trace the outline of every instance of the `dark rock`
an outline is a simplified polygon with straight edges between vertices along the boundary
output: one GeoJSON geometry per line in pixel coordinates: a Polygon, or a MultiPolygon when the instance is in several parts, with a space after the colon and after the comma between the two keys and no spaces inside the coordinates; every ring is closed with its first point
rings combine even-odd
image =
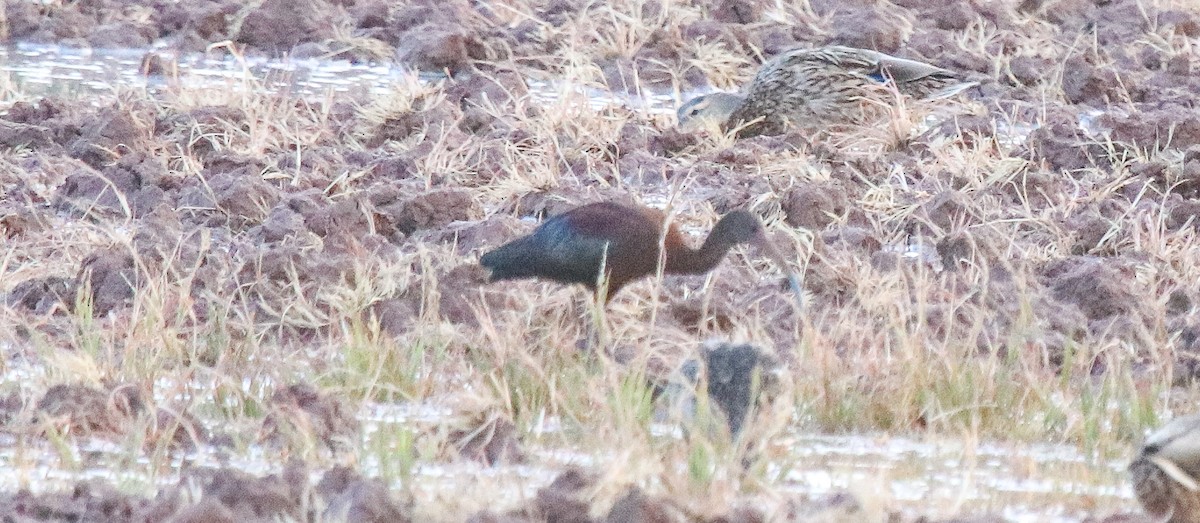
{"type": "Polygon", "coordinates": [[[764,357],[760,350],[748,344],[735,345],[722,343],[706,347],[704,353],[707,387],[707,393],[711,401],[720,407],[725,416],[730,434],[735,436],[739,434],[756,401],[757,391],[754,386],[756,372],[762,373],[764,357]]]}

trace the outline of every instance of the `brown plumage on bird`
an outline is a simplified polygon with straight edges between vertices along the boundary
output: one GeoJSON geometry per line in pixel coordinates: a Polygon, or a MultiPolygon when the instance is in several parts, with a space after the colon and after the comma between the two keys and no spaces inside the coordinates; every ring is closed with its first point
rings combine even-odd
{"type": "Polygon", "coordinates": [[[823,129],[833,125],[862,123],[880,108],[892,104],[895,96],[888,92],[893,87],[902,95],[920,99],[940,98],[952,95],[976,84],[962,79],[957,73],[918,61],[900,58],[870,50],[838,46],[815,48],[786,51],[765,63],[742,93],[711,93],[694,98],[680,107],[677,113],[680,128],[687,131],[715,125],[726,131],[736,129],[739,137],[783,133],[790,127],[823,129]]]}
{"type": "Polygon", "coordinates": [[[1165,523],[1200,523],[1200,415],[1193,414],[1174,419],[1150,435],[1145,442],[1140,453],[1129,466],[1134,491],[1139,501],[1147,513],[1165,523]]]}
{"type": "MultiPolygon", "coordinates": [[[[671,274],[703,274],[714,268],[734,245],[752,242],[784,269],[786,264],[775,248],[766,238],[760,221],[746,211],[732,211],[719,220],[700,248],[688,248],[674,223],[668,227],[665,238],[661,238],[665,215],[653,209],[604,202],[585,205],[548,219],[529,235],[513,241],[483,255],[479,262],[491,271],[491,281],[511,279],[540,278],[569,284],[580,283],[599,294],[598,284],[602,266],[607,281],[606,302],[627,284],[657,272],[660,240],[666,251],[664,272],[671,274]]],[[[789,274],[789,281],[798,297],[802,294],[796,277],[789,274]]]]}

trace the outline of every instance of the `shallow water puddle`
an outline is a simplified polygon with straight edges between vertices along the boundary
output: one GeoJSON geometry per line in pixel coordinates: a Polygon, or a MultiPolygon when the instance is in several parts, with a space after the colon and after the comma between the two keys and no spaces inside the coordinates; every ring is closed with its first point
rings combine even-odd
{"type": "MultiPolygon", "coordinates": [[[[841,491],[878,497],[881,506],[911,514],[931,516],[989,512],[1002,514],[1011,521],[1081,521],[1086,515],[1131,508],[1134,504],[1122,461],[1092,458],[1072,445],[978,442],[949,438],[918,439],[877,434],[831,435],[794,431],[775,438],[765,451],[771,456],[764,478],[781,492],[814,499],[841,491]]],[[[358,468],[366,475],[388,480],[394,488],[411,487],[420,495],[443,501],[452,500],[467,484],[486,490],[494,499],[515,501],[530,498],[569,465],[606,470],[621,458],[601,449],[560,444],[561,422],[548,417],[535,432],[522,437],[526,463],[490,467],[468,460],[449,461],[430,455],[403,463],[399,456],[432,451],[422,446],[429,429],[457,416],[452,404],[429,401],[420,403],[367,403],[356,415],[362,426],[362,441],[352,443],[358,468]]],[[[160,488],[178,483],[180,470],[190,467],[232,467],[256,476],[280,472],[283,465],[277,450],[266,444],[252,443],[230,447],[205,446],[153,457],[140,440],[114,441],[101,438],[76,438],[57,445],[51,439],[0,434],[0,491],[12,492],[24,487],[37,492],[69,490],[81,479],[104,479],[127,492],[153,496],[160,488]]],[[[192,409],[203,427],[221,427],[229,421],[213,414],[213,404],[202,402],[192,409]]],[[[650,427],[653,439],[677,440],[683,436],[677,425],[657,422],[650,427]]],[[[8,369],[13,376],[37,374],[20,364],[8,369]]],[[[160,381],[157,391],[180,389],[160,381]]],[[[191,381],[186,388],[196,390],[205,384],[191,381]]],[[[171,403],[166,397],[156,397],[156,402],[171,403]]]]}
{"type": "Polygon", "coordinates": [[[826,494],[839,490],[849,490],[858,494],[877,493],[897,506],[914,509],[914,513],[990,512],[1003,514],[1012,521],[1078,521],[1089,515],[1083,508],[1131,506],[1134,502],[1125,475],[1123,462],[1093,463],[1076,448],[1069,445],[980,443],[976,445],[945,439],[923,441],[885,436],[863,436],[795,435],[779,445],[787,447],[795,461],[786,467],[778,466],[771,473],[783,475],[781,488],[812,495],[826,494]]]}
{"type": "MultiPolygon", "coordinates": [[[[195,54],[177,55],[163,51],[160,55],[164,62],[177,63],[178,83],[194,89],[215,88],[249,88],[275,92],[285,92],[298,97],[323,97],[330,93],[360,98],[385,95],[414,72],[397,66],[352,64],[346,61],[303,59],[276,60],[259,57],[234,57],[225,52],[218,57],[195,54]]],[[[149,51],[142,49],[91,50],[48,45],[20,44],[0,49],[0,84],[6,91],[28,97],[56,96],[81,97],[109,94],[123,88],[147,88],[153,91],[167,86],[174,79],[142,75],[143,59],[149,51]]],[[[528,84],[532,99],[545,105],[577,97],[594,110],[616,105],[653,113],[673,114],[676,101],[672,95],[660,93],[649,93],[644,97],[631,96],[571,83],[530,80],[528,84]]],[[[427,83],[444,79],[444,74],[420,73],[419,78],[427,83]]]]}
{"type": "MultiPolygon", "coordinates": [[[[387,93],[390,85],[404,77],[405,71],[382,66],[355,65],[347,62],[319,61],[283,61],[248,57],[236,59],[226,54],[222,59],[201,55],[163,55],[164,60],[174,59],[178,64],[178,78],[191,88],[236,88],[243,86],[275,92],[286,90],[298,96],[324,95],[329,92],[357,95],[381,95],[387,93]],[[247,79],[254,79],[255,83],[247,84],[247,79]]],[[[21,44],[0,49],[0,72],[5,73],[8,89],[30,97],[52,96],[81,97],[110,94],[119,89],[145,87],[153,90],[168,85],[163,77],[141,75],[142,61],[148,51],[139,49],[99,50],[85,50],[54,46],[21,44]]]]}

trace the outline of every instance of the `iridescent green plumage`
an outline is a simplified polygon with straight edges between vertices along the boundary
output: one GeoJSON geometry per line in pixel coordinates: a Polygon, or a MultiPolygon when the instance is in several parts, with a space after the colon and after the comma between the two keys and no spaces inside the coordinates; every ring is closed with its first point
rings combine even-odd
{"type": "Polygon", "coordinates": [[[875,109],[894,103],[893,85],[900,94],[920,99],[952,95],[971,85],[954,72],[918,61],[900,58],[869,50],[837,46],[813,49],[797,49],[783,53],[764,64],[743,93],[713,93],[695,98],[681,106],[677,114],[681,128],[687,131],[716,123],[726,130],[738,129],[738,137],[783,133],[788,127],[825,128],[832,125],[863,123],[875,109]]]}

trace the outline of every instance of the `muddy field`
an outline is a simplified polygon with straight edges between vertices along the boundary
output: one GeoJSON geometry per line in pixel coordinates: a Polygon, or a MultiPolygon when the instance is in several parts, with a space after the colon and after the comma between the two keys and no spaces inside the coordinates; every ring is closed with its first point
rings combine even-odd
{"type": "Polygon", "coordinates": [[[32,97],[8,77],[0,104],[0,307],[0,464],[0,511],[8,521],[40,521],[1141,521],[1122,470],[1147,429],[1195,409],[1200,368],[1200,73],[1200,7],[1186,0],[764,1],[384,1],[9,2],[0,27],[9,42],[147,50],[142,71],[156,82],[85,96],[32,97]],[[668,209],[695,243],[724,212],[745,207],[758,215],[804,280],[804,309],[787,294],[783,271],[750,249],[737,249],[710,276],[653,278],[624,290],[602,313],[606,343],[587,351],[588,327],[599,313],[582,289],[530,281],[488,284],[478,255],[532,229],[540,218],[603,199],[668,209]],[[746,139],[676,131],[673,114],[636,103],[645,97],[737,89],[764,59],[792,47],[828,44],[871,48],[959,71],[981,84],[952,99],[897,109],[886,126],[818,137],[794,134],[746,139]],[[972,470],[984,442],[1016,450],[998,462],[1015,477],[1056,485],[1033,493],[963,479],[959,492],[907,496],[856,471],[818,490],[791,472],[837,468],[801,452],[805,433],[954,443],[957,462],[910,473],[928,478],[972,470]],[[173,63],[192,55],[337,60],[407,67],[386,95],[307,96],[266,88],[252,76],[226,88],[192,85],[173,63]],[[673,409],[687,366],[720,342],[749,343],[764,353],[763,385],[740,437],[673,409]],[[1063,468],[1023,456],[1033,444],[1076,448],[1081,462],[1063,468]],[[623,102],[596,103],[595,93],[610,93],[623,102]]]}

